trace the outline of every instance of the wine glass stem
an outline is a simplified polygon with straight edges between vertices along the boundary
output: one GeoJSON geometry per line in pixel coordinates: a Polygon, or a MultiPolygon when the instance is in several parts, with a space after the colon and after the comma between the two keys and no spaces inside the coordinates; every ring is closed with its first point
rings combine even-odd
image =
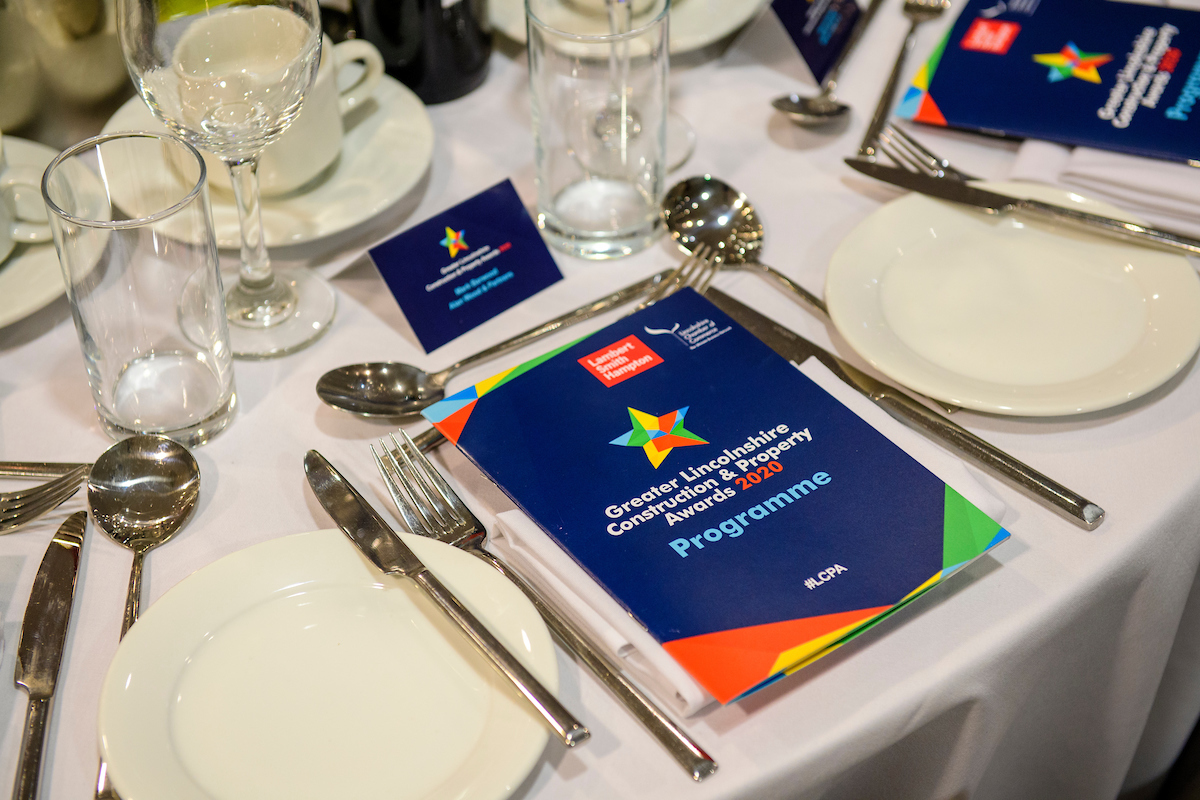
{"type": "Polygon", "coordinates": [[[274,279],[264,240],[260,204],[260,194],[257,174],[258,158],[253,157],[226,163],[229,170],[239,217],[241,237],[241,255],[242,265],[239,275],[243,288],[251,291],[264,289],[270,286],[274,279]]]}

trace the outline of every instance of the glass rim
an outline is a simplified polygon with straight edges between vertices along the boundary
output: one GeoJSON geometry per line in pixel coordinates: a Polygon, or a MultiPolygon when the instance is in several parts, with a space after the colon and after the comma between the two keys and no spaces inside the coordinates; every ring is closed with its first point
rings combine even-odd
{"type": "Polygon", "coordinates": [[[534,24],[541,29],[551,32],[561,38],[576,42],[600,44],[627,40],[640,37],[663,20],[669,12],[672,0],[663,0],[663,7],[659,13],[640,26],[623,33],[587,34],[572,33],[549,24],[537,16],[531,9],[531,0],[524,0],[524,6],[527,20],[534,24]]]}
{"type": "Polygon", "coordinates": [[[43,174],[40,191],[47,207],[62,219],[80,226],[117,230],[143,226],[170,217],[195,200],[204,187],[207,175],[207,166],[202,156],[196,148],[182,138],[169,133],[142,130],[138,131],[122,131],[105,133],[90,137],[62,151],[50,163],[43,174]],[[184,197],[172,205],[151,215],[134,219],[113,221],[95,220],[76,216],[65,211],[50,198],[48,183],[52,172],[63,163],[86,150],[112,140],[133,138],[155,139],[183,145],[197,161],[200,171],[196,183],[184,197]]]}

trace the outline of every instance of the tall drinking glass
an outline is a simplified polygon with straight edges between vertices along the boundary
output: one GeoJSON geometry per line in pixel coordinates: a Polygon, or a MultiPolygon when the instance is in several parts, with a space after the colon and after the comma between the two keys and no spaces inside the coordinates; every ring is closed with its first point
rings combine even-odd
{"type": "Polygon", "coordinates": [[[654,0],[628,14],[626,3],[609,4],[612,18],[597,20],[569,11],[560,0],[526,0],[529,62],[534,131],[539,226],[550,243],[568,253],[587,258],[610,258],[629,254],[647,247],[661,232],[658,207],[665,188],[665,150],[668,61],[667,34],[670,0],[654,0]]]}
{"type": "Polygon", "coordinates": [[[226,300],[233,351],[238,357],[261,358],[283,355],[308,345],[328,328],[337,305],[332,287],[309,269],[294,269],[281,276],[272,270],[263,237],[257,167],[263,149],[283,133],[299,113],[306,92],[314,80],[319,62],[321,35],[317,0],[256,0],[252,3],[235,3],[228,0],[119,0],[119,33],[128,70],[150,110],[172,131],[197,147],[215,153],[229,169],[241,225],[241,268],[226,277],[226,300]]]}
{"type": "Polygon", "coordinates": [[[118,133],[94,137],[63,152],[48,166],[41,184],[98,415],[107,432],[116,439],[136,433],[161,433],[189,446],[200,445],[227,426],[235,409],[233,370],[203,158],[188,143],[168,134],[118,133]],[[169,171],[145,165],[170,163],[169,171]]]}

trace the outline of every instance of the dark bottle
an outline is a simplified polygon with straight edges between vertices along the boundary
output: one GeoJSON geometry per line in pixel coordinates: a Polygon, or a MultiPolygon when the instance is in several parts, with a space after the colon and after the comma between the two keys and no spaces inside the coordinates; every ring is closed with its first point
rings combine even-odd
{"type": "Polygon", "coordinates": [[[432,104],[455,99],[478,87],[486,77],[492,42],[485,0],[355,0],[356,36],[374,43],[383,56],[387,72],[413,90],[423,102],[432,104]]]}

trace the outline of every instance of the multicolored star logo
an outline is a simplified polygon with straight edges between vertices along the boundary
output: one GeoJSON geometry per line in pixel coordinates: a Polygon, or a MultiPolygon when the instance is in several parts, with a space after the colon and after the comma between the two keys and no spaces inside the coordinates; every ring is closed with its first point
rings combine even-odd
{"type": "Polygon", "coordinates": [[[470,249],[465,240],[465,229],[456,231],[449,227],[445,227],[446,236],[440,243],[442,246],[447,247],[451,258],[455,258],[459,251],[464,251],[470,249]]]}
{"type": "Polygon", "coordinates": [[[633,428],[628,432],[610,442],[610,444],[631,447],[641,447],[656,470],[673,448],[706,444],[708,442],[684,428],[684,417],[689,408],[685,406],[675,411],[657,417],[632,408],[628,409],[633,428]]]}
{"type": "Polygon", "coordinates": [[[1092,53],[1084,53],[1072,42],[1068,42],[1059,52],[1033,55],[1033,61],[1049,67],[1048,81],[1055,82],[1073,77],[1094,83],[1100,83],[1101,79],[1097,68],[1112,60],[1112,54],[1092,53]]]}

